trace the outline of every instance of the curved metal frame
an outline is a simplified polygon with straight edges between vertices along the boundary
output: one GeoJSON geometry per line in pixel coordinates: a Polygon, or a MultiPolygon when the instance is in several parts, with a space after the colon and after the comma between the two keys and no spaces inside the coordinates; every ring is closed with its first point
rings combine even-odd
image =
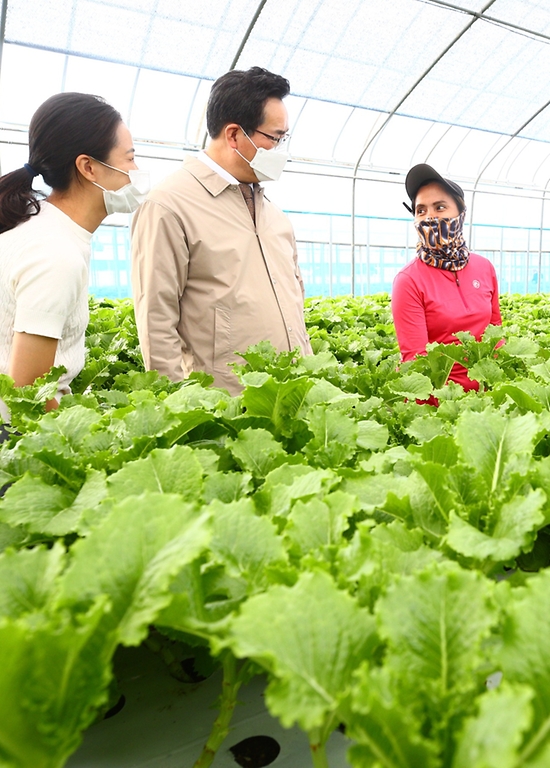
{"type": "Polygon", "coordinates": [[[518,135],[540,114],[547,108],[550,106],[550,100],[549,100],[540,108],[526,121],[522,124],[514,134],[509,137],[505,144],[498,149],[481,168],[481,169],[474,183],[469,221],[469,240],[471,240],[473,225],[473,216],[475,205],[475,200],[480,180],[487,169],[491,164],[518,135]]]}
{"type": "Polygon", "coordinates": [[[356,190],[357,172],[362,159],[369,148],[399,109],[406,100],[446,54],[464,35],[478,20],[483,18],[483,15],[497,0],[489,0],[479,14],[470,14],[475,16],[468,22],[464,28],[443,50],[432,62],[391,111],[382,125],[372,138],[368,140],[356,162],[353,170],[352,191],[351,220],[351,295],[355,296],[355,224],[356,190]]]}
{"type": "Polygon", "coordinates": [[[544,188],[541,203],[541,214],[540,225],[539,242],[538,265],[537,293],[540,293],[541,287],[542,256],[543,246],[544,215],[546,202],[550,184],[550,177],[549,177],[544,188]]]}
{"type": "MultiPolygon", "coordinates": [[[[236,66],[244,48],[257,22],[260,15],[268,0],[261,0],[242,39],[231,63],[228,71],[232,71],[236,66]]],[[[209,132],[205,131],[201,146],[203,150],[205,147],[209,132]]]]}
{"type": "MultiPolygon", "coordinates": [[[[0,11],[0,76],[1,78],[3,48],[4,44],[5,32],[7,13],[8,0],[1,0],[0,11]]],[[[1,155],[0,158],[0,176],[2,175],[1,162],[1,155]]]]}
{"type": "Polygon", "coordinates": [[[3,48],[4,44],[5,32],[7,13],[8,4],[8,0],[1,0],[0,9],[0,73],[1,75],[2,60],[3,48]]]}

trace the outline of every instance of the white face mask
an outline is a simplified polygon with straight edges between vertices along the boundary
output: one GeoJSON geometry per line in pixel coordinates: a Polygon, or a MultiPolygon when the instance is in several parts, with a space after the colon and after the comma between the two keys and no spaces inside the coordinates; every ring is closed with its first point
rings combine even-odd
{"type": "Polygon", "coordinates": [[[101,161],[97,161],[107,167],[125,174],[129,177],[130,183],[125,185],[117,190],[108,190],[95,182],[91,182],[103,190],[104,202],[107,214],[118,213],[131,213],[135,211],[144,200],[150,189],[150,180],[148,171],[133,170],[127,171],[122,170],[109,165],[101,161]]]}
{"type": "Polygon", "coordinates": [[[249,162],[236,148],[235,150],[250,166],[253,169],[258,181],[275,181],[279,179],[289,157],[289,153],[274,149],[268,150],[261,147],[257,147],[245,131],[241,128],[244,134],[256,149],[256,153],[253,159],[249,162]]]}

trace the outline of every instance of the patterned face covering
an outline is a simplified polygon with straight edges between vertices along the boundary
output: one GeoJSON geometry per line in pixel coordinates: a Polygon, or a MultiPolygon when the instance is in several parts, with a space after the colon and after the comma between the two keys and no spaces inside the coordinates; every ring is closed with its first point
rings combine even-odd
{"type": "Polygon", "coordinates": [[[463,236],[463,224],[465,216],[465,210],[458,217],[452,218],[430,218],[414,223],[420,240],[417,245],[417,256],[426,264],[442,269],[456,272],[461,270],[467,265],[469,258],[469,251],[463,236]]]}

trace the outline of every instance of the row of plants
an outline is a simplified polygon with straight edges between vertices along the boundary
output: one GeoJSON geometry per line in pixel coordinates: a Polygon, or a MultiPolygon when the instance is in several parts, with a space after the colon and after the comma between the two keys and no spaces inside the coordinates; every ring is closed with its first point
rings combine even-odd
{"type": "Polygon", "coordinates": [[[35,385],[16,390],[7,376],[0,377],[0,394],[12,411],[13,436],[0,450],[0,728],[0,765],[12,768],[59,768],[77,747],[85,730],[109,704],[115,650],[121,646],[177,647],[200,665],[218,664],[224,672],[219,714],[195,768],[209,766],[226,736],[240,686],[256,673],[267,674],[266,705],[286,728],[297,723],[308,737],[314,767],[327,768],[326,741],[334,729],[342,726],[353,743],[347,757],[352,768],[540,768],[550,764],[550,658],[546,640],[550,627],[549,525],[550,521],[550,302],[544,297],[502,297],[504,328],[489,328],[481,342],[462,332],[459,345],[432,345],[425,357],[400,365],[387,296],[309,300],[306,317],[315,355],[300,358],[262,343],[247,351],[236,371],[244,387],[240,397],[231,397],[200,372],[178,385],[142,369],[131,302],[92,302],[87,364],[57,412],[43,413],[43,403],[56,392],[57,370],[35,385]],[[452,365],[459,360],[482,385],[480,393],[446,383],[452,365]],[[421,403],[433,395],[440,402],[437,408],[421,403]]]}

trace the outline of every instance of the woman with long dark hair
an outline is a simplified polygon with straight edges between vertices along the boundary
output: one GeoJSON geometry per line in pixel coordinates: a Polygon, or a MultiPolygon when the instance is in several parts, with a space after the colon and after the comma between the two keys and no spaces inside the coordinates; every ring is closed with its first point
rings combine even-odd
{"type": "MultiPolygon", "coordinates": [[[[27,385],[46,373],[53,365],[66,367],[67,371],[60,380],[57,398],[48,402],[47,409],[57,408],[59,396],[70,391],[69,384],[82,368],[84,361],[84,335],[88,320],[88,295],[90,244],[92,234],[108,213],[134,211],[149,188],[146,173],[137,171],[131,137],[119,113],[100,97],[78,93],[62,93],[53,96],[41,105],[32,118],[29,129],[29,160],[23,167],[0,177],[0,372],[9,374],[17,386],[27,385]],[[46,198],[33,190],[33,178],[40,175],[52,190],[46,198]]],[[[0,401],[3,419],[7,418],[6,406],[0,401]]]]}

